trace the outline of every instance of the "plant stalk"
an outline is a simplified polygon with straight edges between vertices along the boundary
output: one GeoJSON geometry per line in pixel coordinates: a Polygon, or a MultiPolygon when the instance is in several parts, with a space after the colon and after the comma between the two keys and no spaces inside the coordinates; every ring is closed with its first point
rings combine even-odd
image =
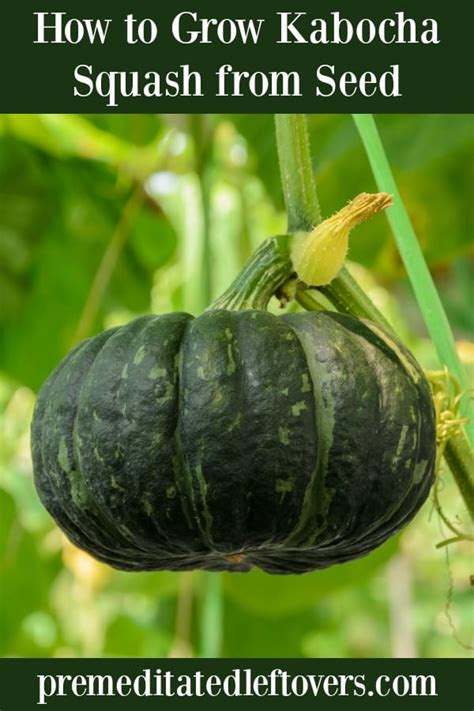
{"type": "Polygon", "coordinates": [[[195,159],[195,171],[198,178],[201,191],[202,221],[202,251],[200,267],[200,278],[199,282],[201,289],[200,299],[203,308],[208,306],[212,297],[213,287],[212,261],[210,232],[211,228],[211,200],[213,167],[210,159],[212,154],[213,128],[207,124],[207,116],[200,114],[193,114],[190,118],[190,129],[194,141],[195,159]]]}
{"type": "Polygon", "coordinates": [[[445,459],[451,471],[463,499],[470,514],[472,520],[474,520],[474,459],[472,450],[468,441],[464,434],[453,437],[446,443],[444,454],[445,459]]]}
{"type": "Polygon", "coordinates": [[[299,231],[311,231],[321,220],[321,213],[314,181],[306,119],[304,115],[292,114],[275,114],[275,121],[276,135],[283,192],[287,211],[288,229],[289,234],[299,231]]]}
{"type": "Polygon", "coordinates": [[[335,279],[329,284],[318,289],[336,308],[340,312],[371,320],[381,325],[388,331],[393,331],[392,327],[375,305],[346,268],[343,268],[335,279]]]}

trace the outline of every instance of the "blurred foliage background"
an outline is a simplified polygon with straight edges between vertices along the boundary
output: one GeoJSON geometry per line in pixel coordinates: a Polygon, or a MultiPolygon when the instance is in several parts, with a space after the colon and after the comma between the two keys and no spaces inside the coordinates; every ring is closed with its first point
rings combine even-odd
{"type": "MultiPolygon", "coordinates": [[[[76,341],[144,313],[183,310],[197,314],[226,286],[252,251],[266,236],[286,231],[272,116],[148,115],[0,115],[0,439],[0,653],[5,656],[177,656],[205,654],[205,639],[219,628],[207,600],[213,585],[212,573],[120,573],[101,565],[68,543],[43,509],[34,491],[29,451],[29,425],[38,387],[76,341]]],[[[472,557],[467,542],[436,549],[436,544],[448,537],[430,501],[403,534],[363,560],[303,576],[275,577],[256,572],[222,575],[222,630],[219,648],[223,656],[441,657],[466,656],[473,629],[473,607],[469,592],[472,557]]],[[[379,127],[397,180],[452,325],[465,367],[474,369],[473,217],[474,127],[472,116],[438,115],[378,116],[379,127]]],[[[360,227],[351,239],[351,269],[425,367],[437,364],[384,216],[360,227]]],[[[324,216],[328,216],[358,193],[376,188],[350,115],[309,117],[315,172],[324,216]]],[[[465,512],[449,473],[441,471],[441,503],[448,518],[462,526],[465,512]]]]}

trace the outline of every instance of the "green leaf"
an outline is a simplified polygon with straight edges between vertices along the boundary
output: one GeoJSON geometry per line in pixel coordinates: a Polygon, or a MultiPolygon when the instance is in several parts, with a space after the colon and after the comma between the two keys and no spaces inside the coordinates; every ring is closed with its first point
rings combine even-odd
{"type": "Polygon", "coordinates": [[[4,129],[11,134],[57,158],[74,157],[101,162],[134,178],[144,178],[155,169],[162,159],[161,124],[156,124],[156,132],[150,142],[145,146],[138,146],[106,130],[101,130],[84,116],[72,114],[6,114],[4,129]]]}
{"type": "Polygon", "coordinates": [[[148,621],[133,617],[124,613],[113,619],[106,632],[103,654],[107,656],[116,657],[124,656],[131,657],[165,657],[168,651],[171,643],[171,637],[163,633],[163,629],[153,629],[148,621]]]}
{"type": "Polygon", "coordinates": [[[130,236],[129,244],[134,256],[138,259],[141,265],[145,268],[150,271],[154,270],[171,260],[175,252],[177,244],[177,236],[175,231],[171,224],[166,218],[158,216],[147,211],[143,210],[139,214],[130,236]]]}
{"type": "MultiPolygon", "coordinates": [[[[0,165],[0,192],[5,198],[0,209],[0,244],[8,255],[5,277],[0,276],[5,324],[0,337],[0,366],[18,381],[37,389],[59,361],[73,345],[77,327],[95,275],[120,218],[128,193],[114,182],[109,173],[98,164],[73,161],[58,162],[40,157],[33,149],[15,144],[10,140],[8,154],[0,165]],[[42,163],[43,182],[40,191],[38,187],[36,161],[42,163]]],[[[126,236],[125,243],[94,319],[92,334],[103,328],[104,316],[113,311],[142,313],[149,310],[151,288],[155,269],[171,259],[176,245],[176,237],[166,218],[143,207],[126,236]]]]}
{"type": "Polygon", "coordinates": [[[0,616],[0,654],[3,655],[16,651],[15,638],[22,620],[33,611],[47,609],[50,586],[57,569],[56,562],[39,557],[37,539],[21,526],[13,499],[0,488],[0,585],[1,593],[0,616]]]}
{"type": "Polygon", "coordinates": [[[129,574],[131,573],[114,570],[111,578],[108,584],[108,588],[111,592],[124,593],[138,593],[150,596],[157,600],[169,597],[176,594],[179,587],[180,575],[174,572],[167,571],[153,572],[140,572],[129,574]]]}
{"type": "Polygon", "coordinates": [[[222,656],[227,657],[263,658],[288,657],[298,658],[302,656],[303,648],[303,641],[308,631],[319,623],[313,609],[297,610],[290,613],[277,613],[278,622],[272,617],[260,613],[249,608],[245,609],[233,599],[226,598],[224,608],[224,622],[222,656]]]}

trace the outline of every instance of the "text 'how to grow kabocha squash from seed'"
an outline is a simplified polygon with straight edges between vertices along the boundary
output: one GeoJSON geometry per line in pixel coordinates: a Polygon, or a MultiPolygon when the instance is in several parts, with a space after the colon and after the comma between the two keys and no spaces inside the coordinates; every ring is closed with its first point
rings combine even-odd
{"type": "Polygon", "coordinates": [[[126,570],[194,569],[246,571],[255,566],[270,573],[301,573],[354,559],[370,552],[405,525],[425,501],[434,479],[435,423],[430,387],[414,358],[392,335],[370,322],[329,311],[274,316],[265,310],[270,298],[295,270],[290,258],[291,237],[269,239],[257,251],[229,290],[204,314],[196,318],[184,313],[144,316],[83,342],[61,362],[40,391],[32,426],[32,448],[36,486],[43,503],[65,533],[79,547],[112,566],[126,570]]]}

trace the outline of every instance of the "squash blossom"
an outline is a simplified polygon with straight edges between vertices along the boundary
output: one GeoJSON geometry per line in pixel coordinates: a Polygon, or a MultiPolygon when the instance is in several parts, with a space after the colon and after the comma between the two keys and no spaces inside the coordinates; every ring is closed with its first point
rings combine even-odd
{"type": "Polygon", "coordinates": [[[365,221],[392,204],[392,197],[386,193],[361,193],[338,212],[318,225],[309,233],[295,233],[291,249],[291,257],[293,265],[299,279],[310,286],[322,286],[328,284],[335,278],[342,267],[348,253],[348,238],[353,227],[365,221]]]}

